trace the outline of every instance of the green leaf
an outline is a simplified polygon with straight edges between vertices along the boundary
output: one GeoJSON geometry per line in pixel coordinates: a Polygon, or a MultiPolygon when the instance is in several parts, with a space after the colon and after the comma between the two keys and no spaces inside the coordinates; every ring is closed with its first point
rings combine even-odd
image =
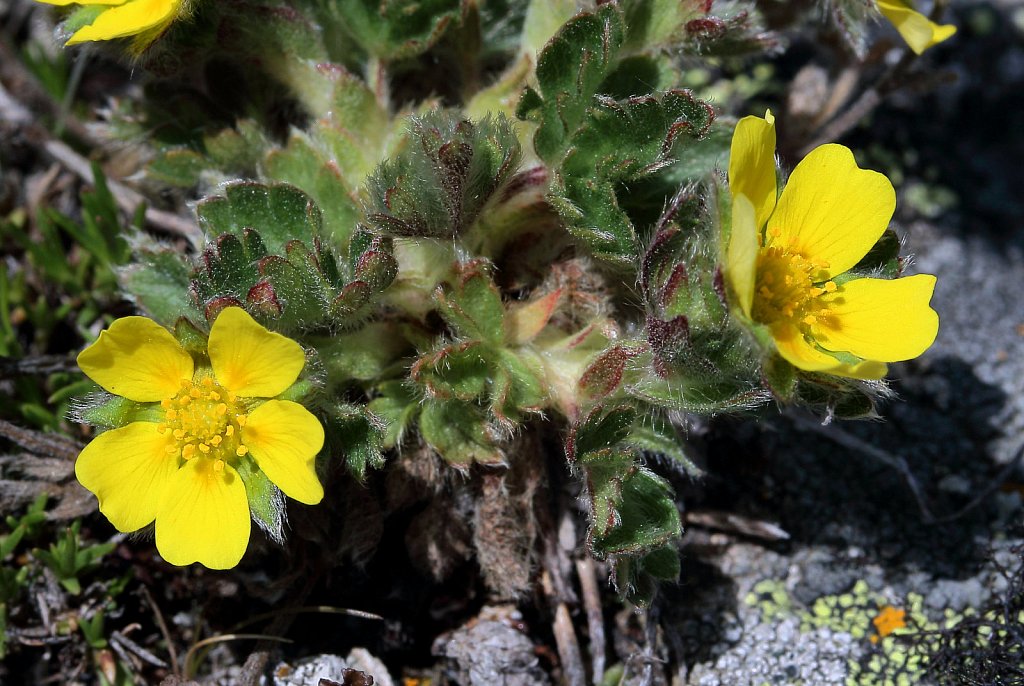
{"type": "Polygon", "coordinates": [[[354,198],[352,181],[346,179],[336,163],[314,147],[307,134],[296,131],[291,135],[285,148],[271,152],[265,160],[265,170],[269,178],[296,186],[309,194],[323,212],[325,237],[335,246],[343,246],[355,228],[360,215],[358,206],[354,198]]]}
{"type": "Polygon", "coordinates": [[[372,415],[366,408],[345,404],[337,404],[327,415],[327,425],[329,440],[332,447],[331,454],[339,454],[344,456],[346,469],[357,479],[364,480],[368,468],[379,469],[383,467],[385,458],[381,450],[385,436],[384,431],[385,423],[379,418],[372,415]]]}
{"type": "Polygon", "coordinates": [[[626,44],[630,50],[649,50],[673,44],[682,38],[683,24],[706,14],[699,2],[674,0],[622,0],[622,10],[626,20],[627,31],[626,44]]]}
{"type": "Polygon", "coordinates": [[[420,409],[420,397],[414,393],[412,387],[404,382],[395,380],[382,383],[376,389],[379,395],[370,402],[367,408],[368,412],[382,419],[386,423],[386,428],[383,433],[381,444],[383,448],[390,449],[394,448],[400,444],[406,430],[420,409]]]}
{"type": "Polygon", "coordinates": [[[493,381],[494,389],[492,394],[491,407],[493,413],[499,419],[518,419],[522,411],[540,411],[544,406],[547,396],[541,370],[525,356],[506,349],[500,349],[498,353],[498,364],[493,381]]]}
{"type": "Polygon", "coordinates": [[[349,380],[373,381],[388,376],[388,372],[395,368],[404,368],[408,363],[402,356],[410,351],[412,347],[393,322],[371,322],[355,331],[339,333],[328,338],[307,338],[305,342],[319,352],[328,373],[329,383],[342,383],[349,380]]]}
{"type": "Polygon", "coordinates": [[[603,532],[596,528],[591,544],[597,555],[635,554],[659,547],[680,536],[682,532],[681,518],[675,505],[672,489],[663,479],[643,467],[638,467],[622,479],[620,500],[616,503],[617,522],[603,532]]]}
{"type": "Polygon", "coordinates": [[[435,292],[440,314],[457,333],[462,336],[499,345],[504,339],[505,312],[500,293],[490,277],[487,263],[478,261],[459,265],[460,272],[454,286],[440,288],[435,292]]]}
{"type": "Polygon", "coordinates": [[[412,57],[429,49],[442,35],[450,22],[458,17],[461,5],[460,0],[339,0],[331,5],[342,25],[353,40],[372,56],[387,61],[412,57]]]}
{"type": "Polygon", "coordinates": [[[630,218],[620,206],[617,193],[622,184],[644,177],[671,163],[677,151],[704,134],[710,125],[714,113],[707,104],[696,100],[686,91],[671,91],[662,95],[632,98],[621,103],[601,96],[588,111],[572,140],[553,191],[559,201],[557,205],[573,233],[598,257],[627,266],[633,264],[639,252],[637,235],[630,218]]]}
{"type": "Polygon", "coordinates": [[[189,297],[191,268],[179,251],[167,249],[139,249],[135,255],[134,262],[122,270],[119,275],[122,287],[149,316],[165,327],[173,327],[178,318],[183,316],[198,322],[203,316],[189,297]]]}
{"type": "Polygon", "coordinates": [[[456,398],[465,401],[480,399],[488,389],[492,381],[494,364],[490,358],[491,350],[478,342],[467,342],[444,347],[437,351],[421,357],[412,367],[411,374],[413,380],[426,386],[429,396],[444,399],[456,398]]]}
{"type": "Polygon", "coordinates": [[[637,467],[632,453],[611,449],[604,449],[599,451],[587,453],[580,463],[584,476],[591,509],[590,518],[591,536],[605,536],[621,521],[618,511],[622,498],[622,484],[637,467]]]}
{"type": "Polygon", "coordinates": [[[518,169],[521,158],[521,148],[511,123],[502,115],[473,123],[444,111],[435,111],[422,118],[415,117],[411,119],[410,144],[396,156],[381,163],[367,183],[370,199],[366,220],[381,232],[401,236],[416,236],[450,238],[470,229],[489,203],[501,193],[518,169]]]}
{"type": "Polygon", "coordinates": [[[285,255],[285,245],[296,239],[310,246],[321,234],[322,220],[320,211],[310,197],[295,187],[284,184],[265,185],[253,182],[242,181],[229,184],[222,189],[223,195],[207,198],[199,203],[197,209],[200,224],[209,237],[230,233],[241,239],[246,228],[256,231],[271,254],[285,255]]]}
{"type": "Polygon", "coordinates": [[[190,188],[198,184],[202,172],[206,169],[208,162],[200,152],[187,148],[169,148],[158,152],[146,168],[147,175],[155,181],[179,188],[190,188]]]}
{"type": "Polygon", "coordinates": [[[572,461],[585,458],[587,454],[608,450],[618,446],[628,435],[637,418],[637,409],[630,405],[618,405],[610,408],[598,407],[591,411],[587,417],[571,431],[567,449],[569,458],[572,461]]]}
{"type": "Polygon", "coordinates": [[[452,466],[465,470],[473,463],[496,465],[506,464],[504,454],[495,443],[495,432],[489,425],[481,410],[477,406],[456,401],[426,402],[421,412],[419,422],[422,438],[452,466]]]}
{"type": "Polygon", "coordinates": [[[569,146],[569,140],[582,121],[599,86],[614,68],[624,37],[624,25],[620,11],[615,4],[605,4],[592,13],[582,13],[568,21],[542,51],[538,59],[536,74],[540,91],[528,97],[538,103],[540,124],[534,138],[534,146],[538,155],[549,164],[557,163],[569,146]]]}
{"type": "Polygon", "coordinates": [[[274,320],[282,329],[295,330],[314,327],[324,321],[334,292],[322,273],[316,257],[305,244],[298,241],[291,241],[286,248],[287,257],[269,256],[259,262],[259,273],[271,288],[276,299],[281,305],[280,316],[274,320]]]}
{"type": "Polygon", "coordinates": [[[577,11],[576,0],[530,0],[523,25],[521,41],[521,50],[533,56],[540,52],[556,33],[577,11]]]}
{"type": "Polygon", "coordinates": [[[662,419],[657,417],[644,417],[642,421],[634,424],[623,444],[638,450],[664,455],[678,462],[689,475],[695,478],[703,475],[703,471],[690,459],[680,445],[680,440],[675,434],[670,425],[662,419]]]}
{"type": "Polygon", "coordinates": [[[598,88],[598,92],[617,100],[643,96],[653,92],[667,91],[677,86],[682,78],[671,58],[661,55],[634,55],[621,60],[613,71],[609,74],[598,88]]]}

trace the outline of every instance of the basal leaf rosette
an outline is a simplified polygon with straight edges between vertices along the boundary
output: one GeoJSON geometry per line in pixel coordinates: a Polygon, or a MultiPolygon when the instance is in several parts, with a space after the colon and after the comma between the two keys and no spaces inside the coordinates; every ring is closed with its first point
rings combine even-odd
{"type": "Polygon", "coordinates": [[[98,497],[100,510],[120,532],[134,532],[155,522],[156,545],[163,558],[176,566],[198,562],[214,570],[236,566],[247,548],[251,528],[249,498],[242,474],[261,473],[287,496],[306,504],[320,503],[324,492],[315,470],[315,459],[325,440],[321,422],[301,404],[277,397],[294,384],[305,364],[305,356],[299,344],[258,324],[241,308],[229,307],[221,311],[211,327],[206,356],[192,357],[168,331],[144,316],[119,318],[77,357],[82,371],[108,392],[134,402],[139,408],[128,423],[100,434],[81,452],[75,467],[79,482],[98,497]]]}
{"type": "Polygon", "coordinates": [[[877,0],[878,9],[887,20],[892,23],[914,53],[920,55],[927,49],[950,38],[955,34],[957,29],[955,25],[941,25],[931,21],[928,17],[914,9],[914,4],[908,0],[877,0]]]}
{"type": "Polygon", "coordinates": [[[728,177],[732,195],[732,227],[727,246],[725,275],[733,298],[733,307],[780,356],[798,369],[860,379],[881,379],[887,372],[887,363],[918,357],[935,341],[939,316],[929,305],[936,277],[923,274],[894,279],[874,278],[852,271],[884,234],[895,208],[895,191],[885,175],[858,167],[849,148],[834,144],[819,146],[797,165],[780,195],[777,190],[774,119],[769,111],[765,118],[747,117],[738,122],[732,142],[728,177]]]}
{"type": "Polygon", "coordinates": [[[42,3],[59,6],[76,5],[77,9],[69,16],[66,26],[73,32],[65,45],[71,45],[85,42],[132,38],[131,52],[136,55],[140,54],[165,32],[174,21],[189,14],[191,4],[186,0],[36,0],[42,3]]]}

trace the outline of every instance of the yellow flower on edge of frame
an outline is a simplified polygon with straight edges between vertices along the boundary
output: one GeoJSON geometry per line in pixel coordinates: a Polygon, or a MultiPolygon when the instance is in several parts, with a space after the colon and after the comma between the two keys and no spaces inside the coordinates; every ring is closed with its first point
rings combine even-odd
{"type": "Polygon", "coordinates": [[[155,522],[156,546],[165,560],[178,566],[198,562],[214,570],[236,566],[247,548],[251,523],[245,486],[236,468],[240,460],[250,458],[285,495],[306,504],[317,504],[324,494],[315,470],[315,459],[324,442],[324,430],[318,419],[299,403],[274,398],[293,384],[306,363],[304,354],[297,342],[263,328],[238,306],[222,309],[211,329],[208,344],[209,366],[198,365],[169,332],[148,318],[135,316],[118,319],[78,356],[77,362],[84,373],[110,393],[141,403],[152,403],[158,421],[136,421],[101,434],[84,448],[75,465],[76,477],[99,499],[99,509],[120,532],[133,532],[155,522]]]}
{"type": "Polygon", "coordinates": [[[728,180],[733,195],[732,226],[726,257],[725,275],[742,315],[768,330],[780,355],[799,369],[864,379],[880,379],[887,373],[886,363],[910,359],[922,354],[935,340],[939,316],[929,305],[936,277],[924,274],[889,280],[846,274],[870,251],[886,229],[895,209],[895,192],[889,180],[880,173],[858,168],[850,149],[833,143],[818,147],[796,166],[780,196],[776,188],[774,119],[769,111],[764,118],[749,116],[738,122],[732,141],[728,180]]]}
{"type": "Polygon", "coordinates": [[[136,55],[140,54],[154,41],[177,19],[188,12],[186,0],[36,0],[43,3],[58,6],[79,5],[96,9],[100,11],[91,23],[76,30],[65,44],[70,45],[86,42],[134,37],[131,50],[136,55]]]}
{"type": "Polygon", "coordinates": [[[919,55],[929,48],[950,38],[956,33],[957,27],[953,25],[940,25],[933,22],[921,13],[916,11],[909,0],[877,0],[879,10],[895,27],[912,50],[919,55]]]}

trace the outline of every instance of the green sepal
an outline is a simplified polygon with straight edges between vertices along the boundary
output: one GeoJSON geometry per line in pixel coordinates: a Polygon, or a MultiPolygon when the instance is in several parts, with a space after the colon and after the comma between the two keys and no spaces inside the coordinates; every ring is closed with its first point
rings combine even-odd
{"type": "Polygon", "coordinates": [[[279,394],[274,398],[280,400],[286,400],[302,404],[307,404],[314,395],[319,392],[319,385],[312,380],[307,378],[300,378],[279,394]]]}
{"type": "Polygon", "coordinates": [[[853,379],[823,374],[801,372],[794,398],[796,402],[824,411],[830,416],[840,419],[857,419],[874,418],[878,416],[875,406],[876,397],[885,393],[885,385],[872,387],[853,379]]]}
{"type": "Polygon", "coordinates": [[[255,463],[249,456],[245,456],[234,465],[245,486],[251,517],[264,532],[274,541],[281,545],[284,541],[284,524],[286,520],[285,500],[280,490],[255,463]]]}
{"type": "Polygon", "coordinates": [[[175,338],[181,345],[183,349],[195,358],[206,358],[208,354],[208,335],[200,329],[188,317],[180,317],[175,323],[172,332],[175,338]]]}
{"type": "Polygon", "coordinates": [[[787,361],[777,356],[769,356],[764,365],[764,373],[765,381],[775,397],[784,403],[792,400],[797,390],[799,376],[795,367],[787,361]]]}
{"type": "Polygon", "coordinates": [[[86,26],[92,25],[101,14],[111,8],[107,6],[97,5],[86,5],[82,6],[77,6],[67,15],[62,24],[63,29],[69,33],[73,33],[86,26]]]}
{"type": "Polygon", "coordinates": [[[869,251],[849,272],[865,275],[878,278],[894,279],[901,275],[902,268],[902,262],[899,255],[901,247],[901,242],[898,235],[891,229],[886,229],[875,244],[869,251]]]}
{"type": "Polygon", "coordinates": [[[496,443],[496,431],[490,425],[481,409],[476,405],[455,401],[428,401],[423,406],[419,420],[422,438],[451,465],[460,469],[467,469],[474,463],[493,465],[505,465],[505,456],[496,443]]]}
{"type": "Polygon", "coordinates": [[[141,403],[118,396],[105,393],[98,393],[87,397],[76,403],[73,409],[73,413],[76,421],[96,427],[109,428],[118,428],[137,421],[144,421],[158,423],[163,419],[163,412],[159,405],[154,403],[141,403]]]}

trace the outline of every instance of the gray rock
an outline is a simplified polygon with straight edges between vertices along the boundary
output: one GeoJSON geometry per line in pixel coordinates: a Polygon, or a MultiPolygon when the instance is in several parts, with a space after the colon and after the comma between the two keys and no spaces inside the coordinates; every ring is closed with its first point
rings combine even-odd
{"type": "Polygon", "coordinates": [[[318,686],[321,678],[342,683],[346,670],[355,670],[373,677],[373,686],[394,686],[393,680],[381,661],[362,648],[354,648],[346,658],[330,654],[323,654],[302,659],[293,666],[287,663],[280,663],[274,670],[274,686],[318,686]]]}
{"type": "Polygon", "coordinates": [[[450,658],[454,664],[451,676],[460,686],[532,686],[550,683],[547,676],[539,666],[533,644],[527,636],[504,622],[485,619],[471,623],[439,638],[434,647],[434,653],[450,658]]]}

